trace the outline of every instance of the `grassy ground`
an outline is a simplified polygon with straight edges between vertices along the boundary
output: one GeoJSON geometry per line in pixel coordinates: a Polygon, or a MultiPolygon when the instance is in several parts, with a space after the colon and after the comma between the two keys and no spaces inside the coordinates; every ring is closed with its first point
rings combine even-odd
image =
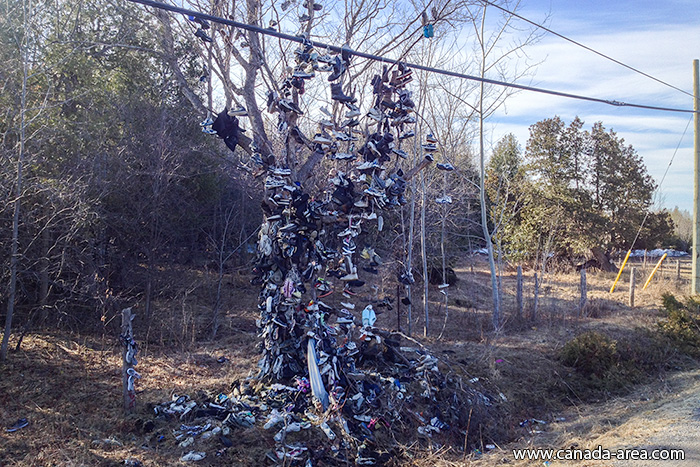
{"type": "MultiPolygon", "coordinates": [[[[449,289],[449,306],[446,314],[438,288],[430,286],[430,330],[425,338],[422,304],[414,303],[412,328],[414,336],[442,359],[445,370],[469,379],[500,399],[503,408],[498,439],[484,433],[479,440],[465,440],[466,444],[477,447],[478,451],[419,443],[406,449],[402,465],[463,465],[463,460],[484,466],[514,464],[508,450],[513,446],[562,446],[568,443],[606,442],[605,434],[623,426],[640,407],[645,407],[684,387],[684,377],[671,377],[666,369],[651,376],[623,379],[608,387],[592,384],[560,361],[561,350],[573,337],[592,330],[619,341],[644,339],[644,329],[655,329],[659,316],[660,294],[665,291],[684,292],[688,283],[675,281],[675,269],[669,268],[646,290],[637,289],[635,309],[627,306],[627,275],[614,294],[608,293],[614,274],[588,273],[588,305],[579,313],[579,274],[547,275],[541,289],[537,320],[531,321],[533,273],[525,270],[525,308],[520,318],[515,311],[515,270],[507,270],[503,278],[505,327],[497,336],[490,333],[490,288],[486,265],[481,258],[473,258],[458,268],[459,283],[449,289]],[[549,422],[523,429],[518,422],[530,418],[549,422]],[[498,447],[481,456],[490,443],[498,447]]],[[[25,416],[31,425],[14,433],[0,432],[0,466],[123,465],[126,458],[138,459],[146,466],[186,464],[178,461],[183,452],[169,432],[171,427],[157,424],[154,430],[145,433],[143,423],[152,417],[152,405],[169,399],[174,394],[188,394],[193,397],[230,392],[233,383],[248,376],[255,367],[255,288],[245,287],[241,279],[231,277],[224,303],[225,316],[216,341],[205,342],[206,328],[193,319],[189,340],[163,339],[178,332],[165,328],[150,329],[150,342],[143,342],[138,367],[143,378],[137,383],[138,405],[136,412],[125,418],[121,411],[120,349],[114,336],[38,333],[26,336],[19,352],[11,353],[8,363],[0,368],[0,422],[8,425],[25,416]]],[[[269,434],[258,426],[234,432],[235,445],[220,458],[212,454],[221,446],[203,444],[209,455],[200,465],[264,465],[264,452],[274,444],[269,434]]],[[[691,369],[696,363],[664,347],[661,362],[682,369],[691,369]]],[[[396,309],[380,313],[377,325],[391,329],[397,327],[396,309]]],[[[397,293],[389,279],[385,290],[381,281],[377,283],[379,296],[397,293]]],[[[372,298],[369,293],[355,298],[359,309],[372,298]]],[[[146,325],[137,321],[135,331],[137,342],[145,331],[146,325]]],[[[401,315],[402,329],[407,331],[405,306],[401,315]]],[[[169,319],[154,317],[153,323],[167,323],[169,319]]],[[[339,302],[341,298],[330,296],[328,302],[339,302]]]]}

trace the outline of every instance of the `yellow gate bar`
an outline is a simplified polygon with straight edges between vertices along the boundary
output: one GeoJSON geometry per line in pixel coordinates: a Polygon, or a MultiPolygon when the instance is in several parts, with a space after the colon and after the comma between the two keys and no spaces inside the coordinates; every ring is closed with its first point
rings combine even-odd
{"type": "Polygon", "coordinates": [[[625,258],[621,266],[617,276],[610,290],[610,293],[613,293],[616,286],[620,278],[626,264],[628,260],[632,250],[630,248],[627,253],[625,258]]]}
{"type": "Polygon", "coordinates": [[[667,256],[668,253],[665,253],[658,262],[654,269],[652,271],[643,287],[643,290],[645,290],[649,284],[653,277],[655,273],[661,265],[664,260],[667,256]]]}

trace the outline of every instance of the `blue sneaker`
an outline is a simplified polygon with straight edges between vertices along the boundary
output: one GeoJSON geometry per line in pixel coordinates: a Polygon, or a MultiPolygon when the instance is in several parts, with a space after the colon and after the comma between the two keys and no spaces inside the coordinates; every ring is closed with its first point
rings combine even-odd
{"type": "Polygon", "coordinates": [[[17,420],[14,424],[6,429],[6,432],[14,432],[19,430],[25,427],[29,424],[28,420],[26,418],[22,418],[17,420]]]}

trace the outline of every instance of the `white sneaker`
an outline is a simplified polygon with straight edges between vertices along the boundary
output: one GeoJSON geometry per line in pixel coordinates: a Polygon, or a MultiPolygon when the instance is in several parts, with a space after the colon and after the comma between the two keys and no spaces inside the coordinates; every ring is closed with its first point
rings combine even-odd
{"type": "Polygon", "coordinates": [[[357,280],[359,279],[357,274],[356,270],[351,273],[347,274],[339,279],[342,281],[350,281],[357,280]]]}
{"type": "Polygon", "coordinates": [[[272,409],[272,410],[266,422],[263,427],[266,431],[267,430],[273,427],[283,421],[284,421],[284,417],[279,413],[277,409],[272,409]]]}
{"type": "Polygon", "coordinates": [[[198,461],[202,460],[206,457],[206,453],[205,452],[201,452],[191,451],[180,458],[181,461],[198,461]]]}
{"type": "Polygon", "coordinates": [[[320,427],[326,435],[331,441],[335,439],[336,437],[335,433],[331,430],[327,423],[328,422],[323,422],[320,426],[320,427]]]}

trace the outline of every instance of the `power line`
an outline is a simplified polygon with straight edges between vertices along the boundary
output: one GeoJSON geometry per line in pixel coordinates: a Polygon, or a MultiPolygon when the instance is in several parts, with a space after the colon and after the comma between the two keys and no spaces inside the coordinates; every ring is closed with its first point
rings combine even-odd
{"type": "MultiPolygon", "coordinates": [[[[680,138],[678,143],[662,177],[657,189],[660,192],[663,183],[667,175],[675,157],[678,151],[693,118],[692,115],[685,128],[683,133],[680,138]]],[[[646,221],[651,211],[648,209],[643,219],[635,237],[630,247],[630,251],[633,248],[640,235],[646,221]]]]}
{"type": "Polygon", "coordinates": [[[528,19],[518,14],[500,6],[488,0],[479,0],[482,2],[492,6],[510,15],[520,19],[526,22],[551,34],[580,47],[630,70],[635,72],[673,89],[681,92],[691,97],[695,97],[694,95],[678,87],[653,76],[609,56],[581,43],[550,29],[545,26],[528,19]]]}
{"type": "MultiPolygon", "coordinates": [[[[348,50],[352,55],[388,64],[394,63],[396,60],[368,53],[346,49],[336,46],[315,41],[311,41],[301,37],[285,34],[271,29],[267,29],[179,7],[151,0],[127,0],[133,3],[137,3],[186,15],[198,17],[209,21],[227,25],[266,35],[272,36],[286,40],[301,43],[310,43],[317,48],[328,49],[338,53],[348,50]]],[[[630,103],[551,90],[490,79],[406,62],[407,66],[411,68],[448,76],[500,86],[562,97],[600,103],[620,107],[628,107],[669,112],[688,113],[698,113],[693,110],[630,103]]]]}

